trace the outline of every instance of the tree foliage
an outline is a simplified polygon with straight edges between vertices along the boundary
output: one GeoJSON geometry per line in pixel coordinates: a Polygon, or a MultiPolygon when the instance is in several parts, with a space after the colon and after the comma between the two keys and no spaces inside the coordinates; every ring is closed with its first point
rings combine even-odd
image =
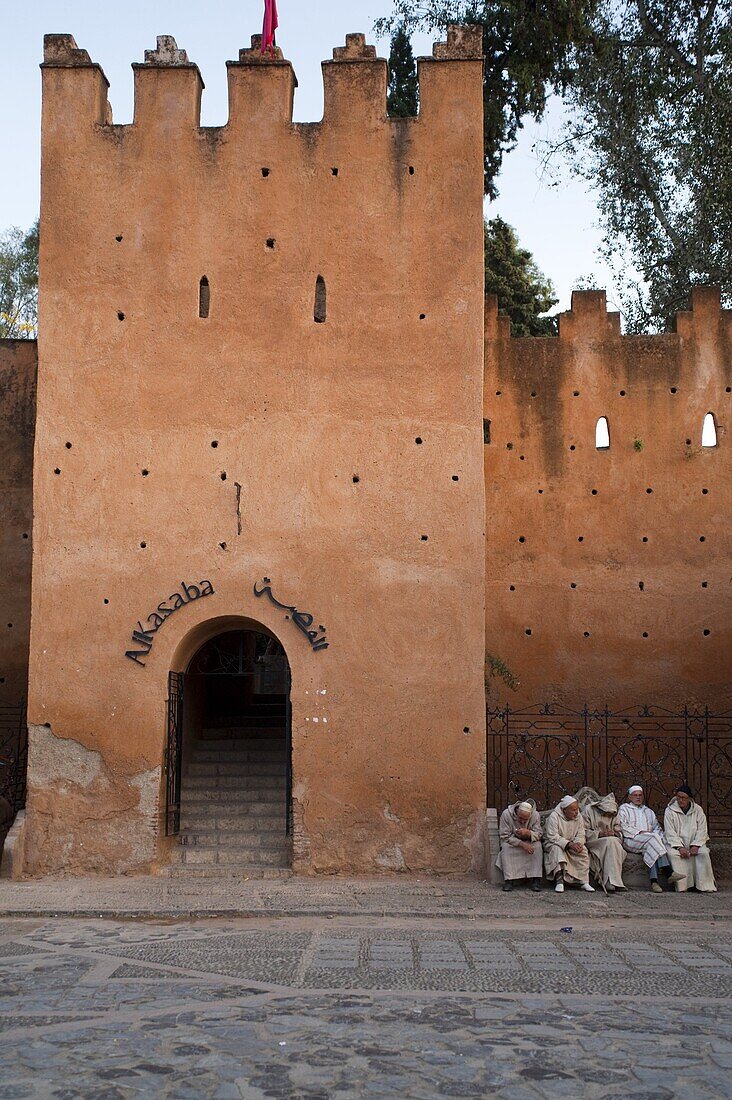
{"type": "Polygon", "coordinates": [[[500,312],[510,318],[513,336],[547,336],[556,334],[556,318],[541,316],[558,303],[551,282],[541,273],[529,251],[520,247],[515,230],[501,218],[497,217],[485,223],[485,292],[497,295],[500,312]]]}
{"type": "Polygon", "coordinates": [[[688,307],[691,286],[712,283],[721,287],[728,304],[732,299],[732,0],[606,0],[593,16],[593,46],[578,48],[576,69],[567,96],[572,111],[564,144],[576,173],[596,189],[604,233],[604,255],[619,273],[621,304],[629,331],[646,331],[667,328],[677,310],[688,307]]]}
{"type": "Polygon", "coordinates": [[[388,65],[388,81],[387,112],[390,117],[408,117],[418,114],[419,88],[415,62],[409,33],[404,26],[400,25],[393,30],[388,65]]]}
{"type": "Polygon", "coordinates": [[[12,339],[35,338],[37,331],[38,256],[39,236],[38,221],[26,233],[15,227],[0,235],[0,338],[12,339]]]}
{"type": "Polygon", "coordinates": [[[492,199],[497,196],[496,181],[504,154],[515,146],[522,119],[529,115],[539,120],[544,111],[549,90],[563,91],[573,73],[574,46],[587,41],[592,32],[592,17],[600,0],[483,0],[479,2],[462,2],[458,0],[393,0],[393,13],[378,20],[376,30],[383,34],[402,26],[407,33],[417,29],[429,30],[442,29],[450,22],[482,23],[484,32],[484,190],[492,199]]]}

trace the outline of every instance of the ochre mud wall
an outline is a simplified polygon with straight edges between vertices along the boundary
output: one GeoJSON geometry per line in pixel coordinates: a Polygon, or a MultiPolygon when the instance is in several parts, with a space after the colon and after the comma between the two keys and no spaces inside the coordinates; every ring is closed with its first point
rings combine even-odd
{"type": "Polygon", "coordinates": [[[304,871],[466,870],[484,798],[484,536],[481,420],[483,339],[482,44],[472,31],[450,30],[449,41],[420,63],[420,118],[386,119],[386,64],[356,35],[324,65],[325,113],[321,124],[292,124],[293,70],[280,56],[263,58],[256,45],[229,66],[230,118],[226,127],[200,129],[201,75],[169,39],[135,67],[135,123],[112,125],[104,74],[67,35],[47,38],[44,67],[39,389],[36,455],[33,625],[31,643],[28,871],[119,871],[150,867],[160,858],[160,771],[164,753],[168,671],[186,666],[191,632],[211,619],[262,622],[282,639],[292,667],[293,754],[297,868],[304,871]],[[132,629],[182,584],[206,579],[214,593],[181,607],[164,622],[151,647],[131,644],[132,629]],[[301,633],[251,587],[266,574],[278,598],[311,612],[326,626],[330,648],[315,652],[301,633]],[[325,321],[315,297],[317,276],[326,284],[325,321]],[[124,655],[148,647],[143,666],[124,655]]]}
{"type": "Polygon", "coordinates": [[[675,333],[650,337],[620,336],[619,315],[606,312],[604,292],[574,293],[571,312],[561,315],[558,339],[513,339],[493,300],[486,302],[484,414],[490,441],[484,445],[487,525],[486,652],[503,660],[521,684],[514,694],[498,678],[490,681],[489,704],[519,706],[549,700],[571,706],[628,706],[652,702],[669,708],[706,704],[719,712],[732,708],[732,602],[730,513],[732,480],[727,429],[732,403],[732,312],[720,311],[719,296],[712,289],[695,292],[692,312],[679,314],[675,333]],[[717,447],[701,447],[702,425],[708,411],[716,417],[717,447]],[[596,449],[597,418],[608,418],[610,448],[596,449]]]}
{"type": "Polygon", "coordinates": [[[32,473],[37,361],[37,342],[28,340],[0,340],[0,705],[16,706],[25,700],[27,692],[31,594],[32,473]]]}

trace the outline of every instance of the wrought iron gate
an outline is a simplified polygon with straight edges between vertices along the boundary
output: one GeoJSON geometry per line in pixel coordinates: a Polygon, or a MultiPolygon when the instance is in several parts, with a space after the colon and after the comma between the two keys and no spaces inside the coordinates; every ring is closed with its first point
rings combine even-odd
{"type": "Polygon", "coordinates": [[[520,796],[533,797],[542,808],[549,808],[563,795],[586,785],[622,796],[633,781],[643,784],[648,801],[657,810],[664,807],[677,782],[688,781],[706,811],[712,835],[732,836],[732,714],[712,714],[707,707],[673,712],[657,706],[634,707],[619,711],[588,708],[575,711],[547,703],[519,710],[487,709],[487,748],[486,759],[488,804],[500,809],[520,796]]]}
{"type": "Polygon", "coordinates": [[[25,806],[27,762],[27,730],[25,701],[14,705],[0,705],[0,795],[7,800],[14,815],[25,806]]]}
{"type": "Polygon", "coordinates": [[[170,672],[168,683],[167,736],[165,768],[166,772],[166,807],[165,830],[166,836],[177,835],[180,829],[181,774],[182,754],[184,673],[170,672]]]}
{"type": "Polygon", "coordinates": [[[292,832],[293,819],[292,814],[292,746],[291,701],[291,671],[288,664],[286,672],[286,835],[290,836],[292,832]]]}

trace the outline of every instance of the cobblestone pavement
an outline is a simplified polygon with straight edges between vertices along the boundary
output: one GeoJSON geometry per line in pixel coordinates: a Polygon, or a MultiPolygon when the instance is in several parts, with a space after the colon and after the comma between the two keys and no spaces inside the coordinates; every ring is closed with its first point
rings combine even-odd
{"type": "Polygon", "coordinates": [[[0,924],[0,1098],[118,1099],[141,1096],[198,1098],[467,1097],[499,1096],[519,1100],[578,1097],[647,1100],[732,1096],[732,920],[656,919],[641,920],[580,918],[566,925],[555,918],[526,920],[325,917],[177,920],[4,919],[0,924]]]}

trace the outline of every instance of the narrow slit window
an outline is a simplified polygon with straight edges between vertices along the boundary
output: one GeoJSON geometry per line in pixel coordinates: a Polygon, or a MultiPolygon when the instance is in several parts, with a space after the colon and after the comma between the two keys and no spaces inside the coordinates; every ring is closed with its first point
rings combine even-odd
{"type": "Polygon", "coordinates": [[[491,423],[490,419],[483,418],[483,441],[485,445],[490,444],[491,440],[491,423]]]}
{"type": "Polygon", "coordinates": [[[204,275],[200,280],[199,289],[199,318],[208,318],[210,307],[210,286],[208,278],[204,275]]]}
{"type": "Polygon", "coordinates": [[[713,412],[708,412],[704,417],[701,442],[702,447],[707,448],[717,447],[717,432],[715,419],[713,412]]]}
{"type": "Polygon", "coordinates": [[[326,320],[326,308],[327,304],[326,293],[326,286],[324,278],[319,274],[316,279],[314,309],[314,322],[323,324],[326,320]]]}
{"type": "Polygon", "coordinates": [[[596,430],[595,445],[597,449],[608,449],[610,446],[610,442],[608,420],[603,416],[597,419],[596,430]]]}

